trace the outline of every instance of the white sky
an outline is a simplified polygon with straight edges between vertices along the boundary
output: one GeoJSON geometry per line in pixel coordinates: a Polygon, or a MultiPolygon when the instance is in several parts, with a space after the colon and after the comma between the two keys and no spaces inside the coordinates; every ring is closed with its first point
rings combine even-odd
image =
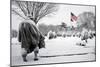
{"type": "MultiPolygon", "coordinates": [[[[55,14],[50,17],[46,17],[42,18],[39,22],[39,24],[43,23],[49,25],[49,24],[58,25],[62,23],[63,22],[65,22],[68,26],[72,25],[76,25],[77,24],[70,21],[71,15],[70,14],[71,12],[75,14],[77,16],[81,13],[85,12],[89,11],[87,12],[91,12],[95,13],[95,7],[91,6],[86,6],[72,5],[65,5],[61,4],[60,3],[59,8],[57,12],[55,12],[55,14]]],[[[12,28],[14,29],[18,29],[19,24],[23,19],[22,20],[19,16],[13,15],[12,16],[12,28]]]]}

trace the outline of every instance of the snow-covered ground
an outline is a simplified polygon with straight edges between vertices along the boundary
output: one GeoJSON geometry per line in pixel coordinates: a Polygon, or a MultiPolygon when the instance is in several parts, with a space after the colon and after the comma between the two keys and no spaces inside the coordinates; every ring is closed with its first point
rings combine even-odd
{"type": "Polygon", "coordinates": [[[95,59],[95,38],[91,39],[91,40],[89,39],[87,44],[85,45],[87,46],[79,46],[75,44],[81,41],[80,38],[76,37],[65,37],[67,38],[59,37],[55,38],[57,39],[52,39],[50,40],[46,38],[45,40],[46,46],[46,48],[44,48],[40,49],[39,54],[39,60],[37,61],[32,60],[34,59],[34,53],[32,53],[27,56],[28,62],[23,62],[21,55],[21,50],[20,45],[15,45],[18,44],[19,44],[17,40],[18,39],[12,39],[12,44],[15,44],[11,46],[12,51],[11,52],[11,57],[12,65],[28,65],[32,64],[30,65],[39,64],[44,64],[57,63],[72,62],[88,61],[94,61],[95,59]]]}

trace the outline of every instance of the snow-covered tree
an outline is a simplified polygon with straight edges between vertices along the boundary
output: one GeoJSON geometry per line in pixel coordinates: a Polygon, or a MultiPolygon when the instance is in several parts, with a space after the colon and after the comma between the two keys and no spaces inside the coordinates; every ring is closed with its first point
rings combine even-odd
{"type": "Polygon", "coordinates": [[[95,19],[95,15],[91,12],[85,12],[81,14],[78,16],[78,18],[77,23],[79,28],[83,28],[83,27],[87,29],[90,29],[95,28],[95,22],[96,24],[95,19]]]}

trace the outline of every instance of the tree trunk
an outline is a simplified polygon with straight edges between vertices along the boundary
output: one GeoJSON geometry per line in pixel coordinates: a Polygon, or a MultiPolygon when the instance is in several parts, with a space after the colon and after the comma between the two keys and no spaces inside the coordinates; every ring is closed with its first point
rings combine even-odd
{"type": "Polygon", "coordinates": [[[36,25],[37,23],[39,22],[33,19],[35,18],[29,18],[34,22],[35,22],[36,25]]]}

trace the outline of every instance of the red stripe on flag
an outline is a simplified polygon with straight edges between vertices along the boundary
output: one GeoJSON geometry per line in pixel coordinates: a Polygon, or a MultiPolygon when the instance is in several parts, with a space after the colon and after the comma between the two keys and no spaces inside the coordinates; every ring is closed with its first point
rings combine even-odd
{"type": "Polygon", "coordinates": [[[71,14],[71,19],[72,23],[73,21],[77,21],[77,17],[72,13],[71,14]]]}

